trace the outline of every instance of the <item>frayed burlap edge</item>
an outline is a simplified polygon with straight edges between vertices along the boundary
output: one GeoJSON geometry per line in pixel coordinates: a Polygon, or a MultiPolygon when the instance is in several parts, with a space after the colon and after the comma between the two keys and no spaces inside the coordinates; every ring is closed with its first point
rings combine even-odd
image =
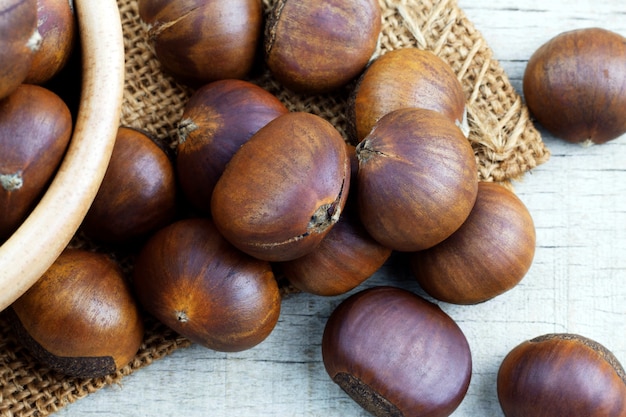
{"type": "MultiPolygon", "coordinates": [[[[479,180],[503,182],[521,178],[523,174],[547,160],[549,153],[531,122],[527,110],[483,38],[453,0],[428,1],[410,0],[379,0],[383,13],[383,28],[374,58],[394,49],[412,47],[431,50],[451,65],[463,85],[468,105],[468,120],[471,129],[469,139],[475,151],[479,167],[479,180]]],[[[69,378],[51,371],[37,363],[15,340],[4,314],[0,314],[0,416],[45,416],[108,385],[119,383],[127,375],[180,348],[191,345],[189,341],[148,318],[144,343],[133,362],[116,373],[105,378],[87,379],[69,378]]],[[[163,145],[172,149],[176,146],[176,127],[187,99],[192,91],[161,72],[161,68],[145,38],[145,32],[137,15],[136,0],[118,0],[124,30],[127,74],[121,124],[149,131],[163,145]]],[[[346,108],[351,85],[335,94],[319,96],[302,96],[284,89],[266,72],[261,71],[250,79],[275,94],[293,111],[307,111],[321,116],[333,123],[347,140],[346,108]]],[[[264,0],[264,6],[267,11],[274,1],[264,0]]]]}

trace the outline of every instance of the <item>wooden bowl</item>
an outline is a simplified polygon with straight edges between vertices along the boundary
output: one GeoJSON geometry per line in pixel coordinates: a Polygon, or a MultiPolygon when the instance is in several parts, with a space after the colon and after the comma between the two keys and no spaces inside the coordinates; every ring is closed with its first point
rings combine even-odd
{"type": "Polygon", "coordinates": [[[80,105],[68,151],[57,173],[45,194],[34,210],[13,235],[0,246],[0,312],[7,307],[34,284],[64,250],[76,232],[94,199],[108,165],[120,120],[124,81],[124,47],[120,14],[115,0],[74,0],[79,28],[83,59],[83,76],[80,105]]]}

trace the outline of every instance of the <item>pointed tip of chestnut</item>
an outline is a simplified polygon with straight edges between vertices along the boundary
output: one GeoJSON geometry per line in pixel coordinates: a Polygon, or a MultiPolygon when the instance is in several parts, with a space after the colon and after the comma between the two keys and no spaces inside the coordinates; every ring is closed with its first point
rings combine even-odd
{"type": "Polygon", "coordinates": [[[540,336],[522,343],[512,349],[502,361],[497,377],[497,393],[502,410],[507,417],[523,417],[582,416],[597,417],[620,416],[626,415],[626,379],[623,367],[614,355],[607,348],[595,341],[580,335],[565,333],[554,333],[540,336]]]}

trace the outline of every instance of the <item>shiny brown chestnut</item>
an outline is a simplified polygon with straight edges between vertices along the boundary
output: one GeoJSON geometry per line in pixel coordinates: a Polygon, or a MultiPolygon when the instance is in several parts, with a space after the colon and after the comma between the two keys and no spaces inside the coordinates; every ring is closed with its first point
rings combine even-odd
{"type": "Polygon", "coordinates": [[[7,238],[19,225],[30,212],[45,189],[60,163],[70,140],[72,129],[72,117],[69,109],[61,98],[46,88],[34,85],[22,84],[10,95],[0,102],[0,242],[7,238]]]}
{"type": "Polygon", "coordinates": [[[282,271],[286,279],[296,288],[302,291],[323,296],[331,296],[343,294],[355,288],[374,274],[387,260],[391,254],[391,249],[383,246],[373,239],[367,232],[359,220],[358,215],[355,210],[344,210],[338,221],[315,249],[310,253],[299,258],[281,264],[282,271]]]}
{"type": "Polygon", "coordinates": [[[190,203],[204,214],[210,213],[210,201],[213,190],[226,165],[238,149],[257,131],[279,115],[286,114],[288,110],[277,97],[261,87],[244,80],[229,79],[212,82],[195,91],[189,99],[184,109],[181,120],[178,125],[178,139],[176,162],[177,172],[182,191],[190,203]]]}
{"type": "Polygon", "coordinates": [[[158,231],[142,249],[135,263],[133,283],[140,302],[148,312],[175,331],[194,342],[213,350],[233,352],[249,349],[262,342],[272,331],[278,321],[281,300],[278,286],[269,263],[255,259],[237,250],[219,235],[211,220],[204,218],[180,220],[158,231]]]}
{"type": "Polygon", "coordinates": [[[317,115],[304,112],[290,112],[274,119],[252,136],[234,155],[215,186],[211,202],[211,212],[216,225],[225,238],[242,251],[258,258],[270,261],[287,261],[304,255],[312,251],[338,220],[344,207],[349,190],[350,176],[350,163],[345,142],[341,135],[331,123],[317,115]]]}
{"type": "Polygon", "coordinates": [[[181,82],[194,86],[199,86],[215,80],[231,78],[242,79],[250,73],[254,65],[262,35],[263,25],[263,9],[261,0],[138,0],[138,14],[146,26],[148,38],[154,48],[155,53],[164,70],[181,82]]]}
{"type": "Polygon", "coordinates": [[[144,132],[126,127],[119,127],[116,140],[107,170],[94,200],[82,224],[82,228],[91,238],[108,243],[124,243],[138,239],[164,226],[173,220],[176,210],[176,179],[173,165],[166,153],[144,132]]]}
{"type": "Polygon", "coordinates": [[[413,48],[404,48],[390,51],[379,57],[371,64],[360,78],[350,99],[349,110],[349,119],[357,143],[368,135],[375,124],[382,116],[394,110],[409,107],[423,108],[440,112],[448,117],[458,125],[467,137],[468,131],[466,116],[466,100],[462,85],[451,67],[439,57],[430,51],[413,48]]]}
{"type": "Polygon", "coordinates": [[[409,108],[392,111],[380,119],[371,132],[356,148],[359,165],[357,180],[357,198],[361,221],[372,237],[384,245],[398,251],[413,252],[429,248],[439,243],[456,231],[468,217],[476,199],[478,186],[477,167],[472,147],[457,126],[446,116],[433,110],[409,108]]]}
{"type": "Polygon", "coordinates": [[[138,306],[119,266],[107,255],[80,249],[66,249],[33,287],[12,304],[11,310],[14,314],[13,324],[18,338],[34,357],[54,370],[67,375],[86,378],[99,377],[110,374],[129,364],[138,351],[143,339],[144,327],[138,306]]]}
{"type": "Polygon", "coordinates": [[[536,236],[534,222],[526,206],[510,189],[495,183],[479,182],[477,198],[469,216],[459,229],[438,245],[411,255],[411,269],[421,287],[430,295],[442,301],[458,304],[476,304],[497,296],[516,286],[523,278],[531,266],[535,254],[536,236]]]}
{"type": "Polygon", "coordinates": [[[600,28],[584,28],[559,34],[542,45],[529,59],[523,78],[523,90],[526,102],[532,114],[543,127],[555,136],[570,142],[586,144],[600,144],[614,139],[626,133],[626,38],[619,34],[600,28]]]}
{"type": "Polygon", "coordinates": [[[354,79],[363,71],[375,50],[381,28],[381,11],[377,0],[337,0],[322,2],[311,0],[290,1],[278,0],[272,7],[265,29],[265,56],[268,68],[279,82],[290,89],[299,92],[313,94],[325,93],[338,89],[354,79]]]}
{"type": "Polygon", "coordinates": [[[9,95],[24,81],[30,69],[34,56],[41,44],[41,36],[37,29],[38,22],[37,17],[37,0],[6,0],[0,6],[0,99],[9,95]]]}
{"type": "Polygon", "coordinates": [[[77,42],[77,23],[72,1],[64,0],[37,0],[38,31],[42,38],[41,44],[34,56],[27,76],[24,82],[34,84],[43,84],[51,79],[64,68],[73,52],[77,42]]]}
{"type": "Polygon", "coordinates": [[[501,363],[497,378],[497,391],[500,404],[506,417],[543,417],[566,416],[607,417],[626,417],[626,374],[622,366],[612,352],[598,342],[577,334],[557,333],[544,335],[522,343],[510,351],[501,363]]]}
{"type": "Polygon", "coordinates": [[[454,321],[437,306],[406,290],[390,287],[373,287],[354,294],[343,301],[332,313],[324,330],[322,345],[323,362],[330,377],[353,399],[366,410],[376,416],[444,417],[449,415],[460,405],[469,387],[472,369],[472,360],[469,345],[462,331],[454,321]]]}

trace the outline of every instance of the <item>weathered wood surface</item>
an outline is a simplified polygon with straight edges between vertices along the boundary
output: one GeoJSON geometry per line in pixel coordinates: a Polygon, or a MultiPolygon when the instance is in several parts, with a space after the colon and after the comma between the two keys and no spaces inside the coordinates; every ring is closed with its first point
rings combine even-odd
{"type": "MultiPolygon", "coordinates": [[[[496,394],[496,375],[500,362],[509,350],[524,340],[549,332],[574,332],[595,339],[613,351],[622,363],[626,365],[626,136],[605,145],[586,148],[561,142],[542,132],[552,154],[551,160],[533,171],[514,187],[529,208],[536,222],[538,247],[533,267],[517,288],[493,300],[477,306],[441,305],[459,324],[469,340],[473,352],[474,372],[467,396],[453,417],[502,416],[496,394]]],[[[332,310],[344,297],[320,298],[303,294],[285,299],[279,325],[267,340],[252,350],[235,354],[216,353],[198,346],[180,350],[125,379],[122,385],[106,388],[59,411],[58,416],[213,416],[303,416],[367,416],[326,375],[321,361],[320,342],[325,321],[332,310]]],[[[622,0],[601,0],[557,1],[533,0],[519,1],[459,0],[459,4],[484,36],[508,74],[515,88],[521,92],[521,79],[528,57],[546,40],[563,31],[578,27],[601,26],[626,35],[626,7],[622,0]]],[[[420,292],[407,273],[389,265],[370,280],[366,285],[393,284],[420,292]]]]}

